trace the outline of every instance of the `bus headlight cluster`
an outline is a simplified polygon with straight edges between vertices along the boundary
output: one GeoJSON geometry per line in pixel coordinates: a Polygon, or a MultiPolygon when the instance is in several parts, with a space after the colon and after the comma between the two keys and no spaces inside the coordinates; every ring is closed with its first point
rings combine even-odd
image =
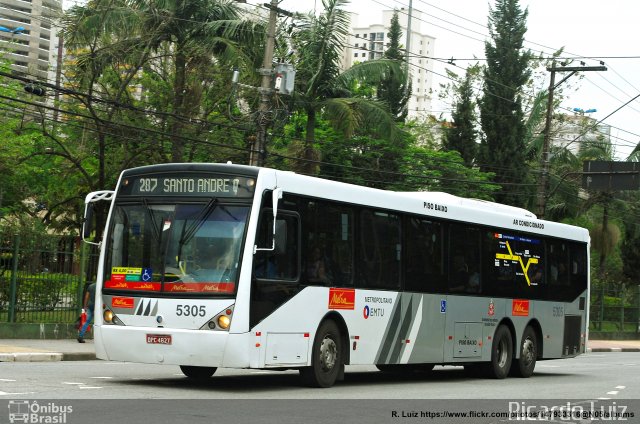
{"type": "Polygon", "coordinates": [[[224,310],[217,314],[200,328],[202,330],[228,331],[231,323],[233,313],[234,305],[232,305],[224,310]]]}
{"type": "Polygon", "coordinates": [[[225,315],[220,315],[217,321],[220,328],[225,330],[229,328],[231,322],[231,318],[229,316],[225,315]]]}
{"type": "Polygon", "coordinates": [[[109,309],[105,309],[103,313],[103,320],[105,324],[118,325],[124,325],[124,323],[117,317],[113,311],[109,309]]]}

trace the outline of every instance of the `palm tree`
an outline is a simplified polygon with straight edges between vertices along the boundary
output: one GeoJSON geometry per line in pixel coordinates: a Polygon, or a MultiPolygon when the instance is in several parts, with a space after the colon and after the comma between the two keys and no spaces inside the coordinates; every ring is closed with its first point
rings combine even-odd
{"type": "MultiPolygon", "coordinates": [[[[78,62],[86,67],[94,67],[118,62],[127,70],[126,75],[132,80],[142,68],[159,74],[171,88],[171,92],[165,106],[170,114],[166,127],[171,135],[171,161],[182,161],[185,157],[185,143],[182,134],[186,123],[200,114],[207,84],[214,76],[211,71],[223,64],[231,65],[247,59],[243,46],[249,47],[263,39],[263,25],[254,21],[243,19],[236,2],[228,0],[93,0],[85,6],[71,8],[66,18],[65,35],[68,44],[80,49],[93,40],[87,36],[103,31],[94,48],[84,55],[79,55],[78,62]],[[168,72],[162,74],[159,69],[163,66],[168,67],[168,72]]],[[[119,86],[123,89],[130,88],[130,80],[119,86]]]]}
{"type": "Polygon", "coordinates": [[[293,36],[292,43],[297,55],[296,67],[297,71],[294,101],[297,108],[307,114],[306,132],[302,156],[305,160],[305,164],[299,168],[302,172],[317,173],[317,167],[314,163],[318,159],[314,148],[316,120],[320,114],[332,124],[333,128],[349,139],[357,129],[365,127],[376,128],[378,132],[388,137],[394,136],[395,128],[394,118],[386,104],[370,99],[353,96],[353,88],[363,84],[375,86],[388,74],[403,75],[398,62],[393,60],[375,60],[359,63],[345,71],[341,71],[342,50],[349,31],[349,18],[347,12],[341,8],[349,2],[346,0],[323,0],[324,11],[320,16],[309,15],[305,17],[305,22],[293,36]]]}

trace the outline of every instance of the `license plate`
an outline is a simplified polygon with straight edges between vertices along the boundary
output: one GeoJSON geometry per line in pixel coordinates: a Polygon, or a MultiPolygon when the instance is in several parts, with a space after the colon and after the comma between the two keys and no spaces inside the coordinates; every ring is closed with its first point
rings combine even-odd
{"type": "Polygon", "coordinates": [[[148,334],[147,333],[146,338],[147,344],[158,344],[171,345],[172,343],[172,336],[170,335],[148,334]]]}

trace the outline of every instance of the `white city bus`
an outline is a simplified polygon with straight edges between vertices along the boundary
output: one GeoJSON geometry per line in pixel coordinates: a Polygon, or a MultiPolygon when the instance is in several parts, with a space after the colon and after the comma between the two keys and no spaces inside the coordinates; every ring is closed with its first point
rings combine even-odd
{"type": "Polygon", "coordinates": [[[435,192],[388,192],[270,169],[228,164],[164,164],[124,170],[114,191],[88,194],[85,222],[90,222],[92,206],[99,200],[111,201],[99,259],[95,327],[95,342],[98,359],[179,365],[185,375],[195,379],[210,378],[218,367],[268,369],[298,369],[304,381],[311,386],[328,387],[344,377],[345,364],[372,364],[384,371],[430,370],[436,364],[463,365],[475,374],[504,379],[509,374],[530,377],[538,360],[573,357],[585,351],[588,316],[589,272],[589,235],[585,229],[539,219],[527,210],[435,192]]]}

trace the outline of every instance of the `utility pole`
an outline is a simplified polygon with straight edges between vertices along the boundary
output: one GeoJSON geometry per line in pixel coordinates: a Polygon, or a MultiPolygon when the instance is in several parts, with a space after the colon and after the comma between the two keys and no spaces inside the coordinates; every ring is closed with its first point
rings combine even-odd
{"type": "Polygon", "coordinates": [[[407,27],[406,47],[405,54],[405,63],[406,77],[405,90],[408,94],[410,83],[410,75],[409,71],[410,55],[411,37],[412,33],[411,25],[413,9],[412,4],[413,0],[409,0],[407,27]]]}
{"type": "Polygon", "coordinates": [[[257,122],[257,134],[252,146],[250,154],[250,165],[256,166],[260,166],[264,165],[267,127],[268,121],[267,114],[270,107],[272,90],[271,85],[273,70],[273,59],[275,44],[275,35],[276,23],[278,12],[278,0],[271,0],[270,4],[265,4],[270,10],[269,19],[266,36],[266,44],[262,67],[258,70],[262,76],[261,85],[259,89],[260,95],[260,101],[257,122]]]}
{"type": "Polygon", "coordinates": [[[547,67],[547,71],[551,72],[548,96],[548,100],[544,133],[543,145],[541,159],[541,175],[538,181],[537,196],[537,217],[543,219],[545,215],[549,180],[550,154],[550,141],[553,105],[553,95],[556,88],[570,77],[577,72],[590,71],[605,71],[608,69],[604,66],[597,66],[589,67],[585,66],[571,67],[566,66],[556,67],[554,61],[552,67],[547,67]],[[571,72],[556,84],[555,83],[555,72],[571,72]]]}

